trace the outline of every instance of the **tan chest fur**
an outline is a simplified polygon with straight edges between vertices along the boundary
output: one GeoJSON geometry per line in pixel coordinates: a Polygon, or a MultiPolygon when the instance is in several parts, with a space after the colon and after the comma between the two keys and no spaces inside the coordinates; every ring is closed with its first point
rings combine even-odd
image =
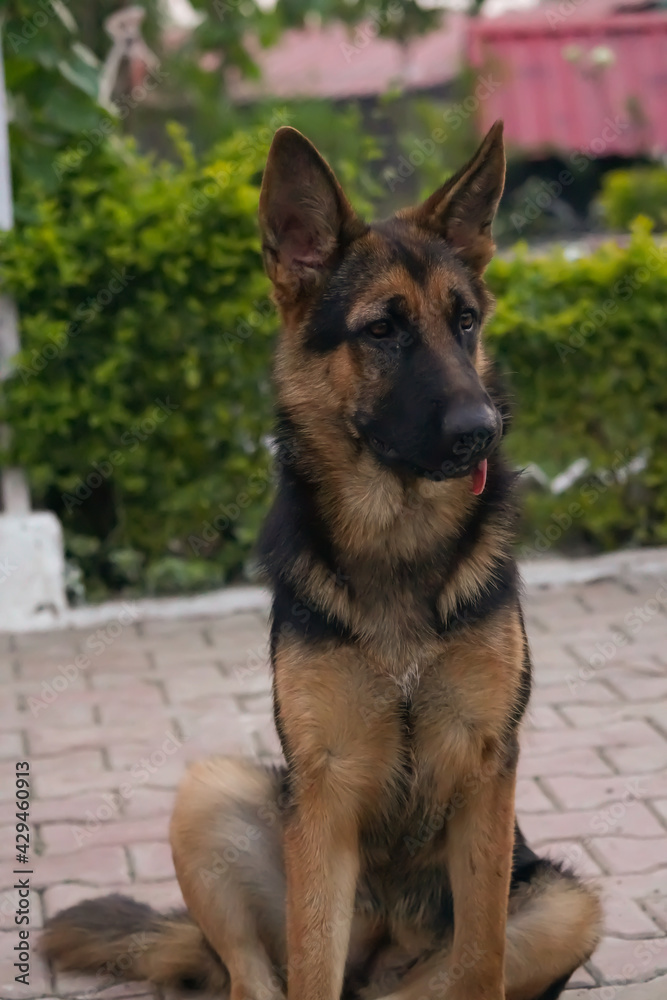
{"type": "Polygon", "coordinates": [[[360,818],[395,811],[401,798],[401,812],[410,810],[409,802],[425,799],[444,805],[468,783],[474,783],[486,767],[496,768],[504,732],[520,682],[522,639],[518,611],[503,611],[456,639],[433,641],[423,653],[421,666],[410,677],[399,677],[353,644],[323,643],[316,647],[297,640],[282,641],[275,652],[276,695],[289,755],[299,758],[300,769],[335,788],[341,780],[360,818]]]}

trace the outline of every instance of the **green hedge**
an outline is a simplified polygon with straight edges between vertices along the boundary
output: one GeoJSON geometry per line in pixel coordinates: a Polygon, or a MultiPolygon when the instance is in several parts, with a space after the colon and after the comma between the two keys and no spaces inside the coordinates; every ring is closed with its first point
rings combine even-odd
{"type": "MultiPolygon", "coordinates": [[[[257,530],[271,495],[267,435],[271,425],[270,361],[277,324],[260,263],[256,215],[260,170],[266,155],[266,136],[246,132],[222,144],[202,165],[178,132],[174,135],[182,162],[174,166],[142,157],[126,145],[107,142],[66,167],[55,193],[46,199],[37,190],[20,204],[18,232],[0,240],[0,268],[20,310],[23,348],[14,374],[5,384],[2,418],[13,427],[10,460],[28,469],[36,504],[55,510],[64,523],[69,557],[83,569],[89,599],[111,590],[162,592],[191,590],[216,585],[246,572],[257,530]]],[[[667,252],[640,224],[628,249],[607,245],[587,259],[532,258],[525,249],[493,263],[488,276],[499,301],[489,332],[491,346],[509,373],[518,413],[509,446],[517,463],[536,462],[553,476],[582,456],[591,463],[587,479],[560,497],[532,491],[527,498],[526,551],[581,544],[601,550],[621,544],[662,542],[667,536],[667,352],[664,348],[667,252]],[[647,468],[624,477],[623,467],[646,455],[647,468]]]]}
{"type": "Polygon", "coordinates": [[[601,192],[597,199],[597,206],[606,226],[613,230],[627,230],[637,216],[644,215],[652,221],[656,229],[667,230],[667,168],[657,165],[610,171],[603,177],[601,192]]]}
{"type": "Polygon", "coordinates": [[[628,248],[609,243],[585,259],[569,260],[560,251],[543,258],[531,258],[524,246],[509,259],[495,259],[488,274],[497,299],[497,310],[489,328],[489,342],[508,374],[518,413],[508,446],[518,464],[536,462],[552,477],[581,457],[589,461],[591,470],[580,483],[560,496],[535,493],[528,496],[525,541],[528,549],[545,550],[545,535],[550,545],[607,549],[621,545],[659,543],[667,540],[667,352],[664,339],[667,316],[667,243],[653,240],[646,222],[637,222],[628,248]]]}
{"type": "Polygon", "coordinates": [[[14,431],[11,459],[27,468],[36,502],[56,511],[64,523],[69,554],[83,567],[90,596],[132,585],[158,592],[209,586],[242,572],[269,490],[265,436],[271,413],[269,375],[275,320],[260,262],[256,217],[259,175],[267,150],[264,136],[240,135],[219,146],[202,166],[177,130],[173,130],[182,163],[177,166],[138,156],[131,146],[106,143],[67,164],[56,193],[45,200],[38,189],[19,206],[22,222],[14,235],[1,240],[0,256],[5,288],[16,298],[21,318],[22,349],[14,376],[5,384],[5,416],[14,431]]]}

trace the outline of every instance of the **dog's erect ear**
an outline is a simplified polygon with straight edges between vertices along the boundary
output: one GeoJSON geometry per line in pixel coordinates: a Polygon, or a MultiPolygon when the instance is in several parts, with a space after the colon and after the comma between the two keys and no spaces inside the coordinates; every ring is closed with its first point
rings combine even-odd
{"type": "Polygon", "coordinates": [[[400,214],[402,218],[406,218],[442,236],[453,246],[464,261],[476,272],[481,274],[489,262],[495,249],[491,233],[491,226],[503,191],[505,174],[505,157],[503,141],[503,123],[499,119],[491,128],[471,160],[421,205],[400,214]]]}
{"type": "Polygon", "coordinates": [[[331,169],[312,144],[298,130],[282,126],[275,134],[269,153],[260,195],[259,212],[265,268],[281,299],[295,299],[304,292],[317,287],[322,276],[331,268],[345,244],[364,231],[365,227],[355,214],[331,169]]]}

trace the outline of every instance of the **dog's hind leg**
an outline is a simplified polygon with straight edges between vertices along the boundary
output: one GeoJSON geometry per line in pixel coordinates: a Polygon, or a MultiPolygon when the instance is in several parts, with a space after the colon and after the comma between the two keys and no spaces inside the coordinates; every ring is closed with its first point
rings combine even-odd
{"type": "Polygon", "coordinates": [[[597,894],[577,878],[545,859],[534,858],[523,881],[515,881],[523,870],[516,870],[510,899],[506,949],[506,1000],[555,1000],[560,995],[572,973],[591,956],[599,940],[602,920],[601,906],[597,894]]]}
{"type": "MultiPolygon", "coordinates": [[[[505,958],[505,1000],[555,1000],[560,996],[573,972],[591,956],[600,938],[601,910],[597,895],[575,877],[562,871],[552,863],[534,856],[535,861],[515,871],[509,905],[505,958]]],[[[476,957],[472,951],[460,964],[453,961],[451,946],[415,966],[389,995],[384,994],[383,1000],[422,1000],[426,995],[433,1000],[446,1000],[463,975],[465,966],[474,964],[476,957]]],[[[363,993],[364,1000],[380,997],[376,984],[372,983],[363,993]]]]}
{"type": "Polygon", "coordinates": [[[231,1000],[275,1000],[284,994],[282,976],[286,961],[284,921],[285,891],[282,851],[282,825],[279,800],[281,775],[238,760],[223,758],[213,758],[191,766],[180,788],[172,820],[170,838],[178,880],[189,911],[229,971],[231,985],[231,1000]]]}

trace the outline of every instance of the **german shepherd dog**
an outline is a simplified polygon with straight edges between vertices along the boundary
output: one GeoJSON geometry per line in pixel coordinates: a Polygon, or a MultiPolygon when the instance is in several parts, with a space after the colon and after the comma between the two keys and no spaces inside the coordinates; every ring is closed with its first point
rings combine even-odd
{"type": "Polygon", "coordinates": [[[512,547],[516,516],[514,477],[499,454],[508,411],[480,334],[493,304],[482,277],[494,249],[490,229],[504,185],[502,123],[496,122],[470,161],[422,204],[372,226],[357,217],[328,165],[304,137],[289,127],[275,133],[259,199],[264,259],[283,325],[276,361],[279,486],[259,547],[274,593],[271,637],[275,718],[287,765],[274,770],[220,757],[192,766],[180,789],[171,826],[171,846],[187,913],[162,916],[122,896],[82,903],[57,915],[46,927],[42,949],[62,967],[193,985],[239,1000],[331,1000],[381,997],[396,1000],[554,1000],[598,942],[601,914],[597,896],[572,874],[529,849],[514,819],[519,726],[530,695],[531,668],[512,547]]]}

